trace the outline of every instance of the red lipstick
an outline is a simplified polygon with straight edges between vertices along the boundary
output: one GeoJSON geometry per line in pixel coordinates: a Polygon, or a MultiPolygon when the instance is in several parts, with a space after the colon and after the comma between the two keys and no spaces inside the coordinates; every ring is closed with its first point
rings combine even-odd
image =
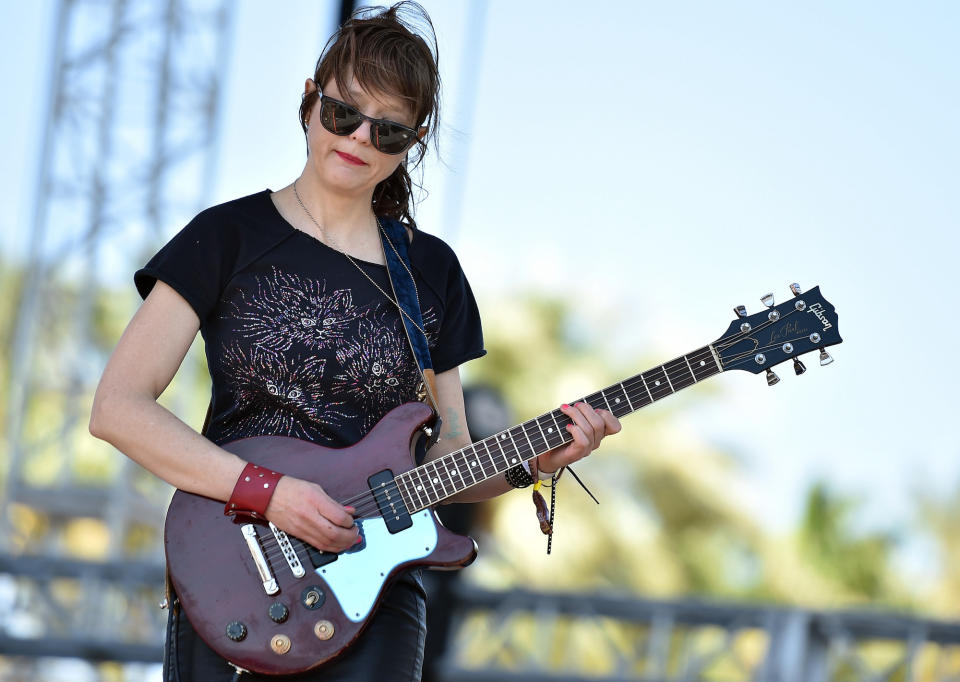
{"type": "Polygon", "coordinates": [[[338,151],[336,151],[339,157],[346,162],[355,165],[366,165],[364,161],[356,157],[346,153],[338,151]]]}

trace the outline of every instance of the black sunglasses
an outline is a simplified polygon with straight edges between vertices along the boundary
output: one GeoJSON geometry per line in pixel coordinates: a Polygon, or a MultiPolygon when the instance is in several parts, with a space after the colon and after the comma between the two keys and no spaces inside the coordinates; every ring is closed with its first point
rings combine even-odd
{"type": "Polygon", "coordinates": [[[346,136],[357,130],[365,120],[370,122],[370,138],[373,147],[383,153],[394,155],[403,153],[408,150],[413,143],[423,143],[417,131],[394,121],[383,119],[375,119],[367,116],[348,104],[325,95],[320,96],[320,122],[326,130],[338,136],[346,136]]]}

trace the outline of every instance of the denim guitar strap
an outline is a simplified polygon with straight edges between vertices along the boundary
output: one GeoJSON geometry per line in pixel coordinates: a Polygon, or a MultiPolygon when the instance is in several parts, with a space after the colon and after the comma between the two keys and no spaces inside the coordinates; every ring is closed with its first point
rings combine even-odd
{"type": "Polygon", "coordinates": [[[439,408],[436,398],[435,377],[427,340],[423,331],[423,321],[415,283],[412,278],[412,267],[409,260],[407,230],[400,222],[390,218],[380,217],[379,222],[381,229],[381,239],[391,285],[398,304],[402,311],[401,316],[409,343],[422,375],[425,397],[437,416],[437,422],[434,427],[434,433],[439,434],[439,408]]]}

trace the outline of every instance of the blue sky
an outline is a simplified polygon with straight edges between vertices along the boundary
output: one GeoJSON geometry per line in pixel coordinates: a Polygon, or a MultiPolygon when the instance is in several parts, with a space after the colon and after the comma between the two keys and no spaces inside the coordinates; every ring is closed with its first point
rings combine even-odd
{"type": "MultiPolygon", "coordinates": [[[[721,400],[683,416],[684,427],[734,448],[743,457],[752,492],[748,503],[774,527],[786,527],[796,518],[803,490],[818,476],[865,501],[865,526],[906,524],[910,498],[918,492],[943,494],[960,486],[960,442],[953,429],[958,371],[949,346],[960,336],[952,301],[960,219],[960,65],[957,52],[960,6],[950,2],[654,3],[491,2],[485,5],[425,1],[437,26],[446,91],[441,147],[445,164],[428,163],[426,185],[432,191],[417,213],[421,227],[453,243],[477,292],[488,307],[520,286],[563,295],[583,314],[584,324],[599,325],[616,353],[668,359],[713,340],[727,328],[736,303],[758,311],[760,296],[772,290],[784,301],[789,282],[818,285],[838,309],[844,344],[833,350],[836,362],[797,378],[784,366],[780,385],[768,389],[761,377],[736,372],[722,378],[721,400]],[[465,64],[460,55],[470,26],[482,24],[480,61],[465,64]]],[[[226,88],[217,175],[210,203],[289,183],[303,166],[302,139],[293,114],[334,12],[334,2],[259,3],[243,0],[238,5],[231,63],[222,70],[226,88]]],[[[5,160],[0,169],[0,248],[13,254],[23,249],[33,196],[52,29],[52,3],[4,3],[0,10],[0,75],[5,83],[0,128],[5,160]]]]}

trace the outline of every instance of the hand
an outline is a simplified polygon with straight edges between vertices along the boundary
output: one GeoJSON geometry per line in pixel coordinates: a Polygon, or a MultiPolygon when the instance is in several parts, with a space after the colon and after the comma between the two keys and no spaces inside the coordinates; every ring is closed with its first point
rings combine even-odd
{"type": "Polygon", "coordinates": [[[560,410],[574,421],[566,427],[574,441],[538,456],[538,467],[545,473],[554,472],[585,457],[598,447],[605,436],[617,433],[621,430],[621,423],[611,412],[601,409],[595,410],[583,401],[572,406],[568,405],[561,406],[560,410]]]}
{"type": "Polygon", "coordinates": [[[293,535],[322,551],[341,552],[351,548],[359,539],[359,530],[352,515],[357,510],[339,504],[327,495],[319,485],[290,476],[283,476],[278,482],[274,493],[266,510],[266,517],[283,531],[293,535]]]}

